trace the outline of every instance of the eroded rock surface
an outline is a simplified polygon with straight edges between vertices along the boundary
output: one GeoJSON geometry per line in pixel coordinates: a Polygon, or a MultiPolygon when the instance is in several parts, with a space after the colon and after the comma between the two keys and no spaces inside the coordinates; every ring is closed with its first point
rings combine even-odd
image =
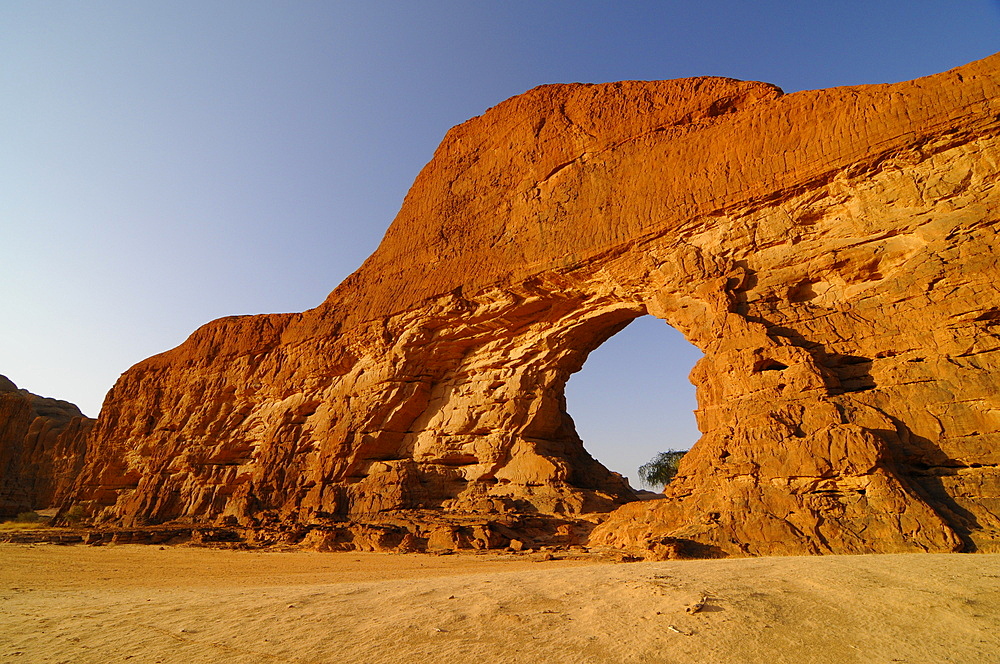
{"type": "Polygon", "coordinates": [[[563,385],[597,346],[641,314],[659,316],[706,353],[691,375],[698,389],[700,438],[663,500],[627,503],[595,530],[590,541],[663,556],[995,549],[1000,541],[1000,392],[997,388],[1000,310],[997,234],[1000,205],[1000,55],[948,72],[905,83],[782,94],[775,86],[717,78],[536,87],[451,130],[416,181],[378,250],[319,307],[303,313],[228,318],[208,323],[179,347],[136,365],[120,379],[104,404],[73,501],[88,505],[96,521],[127,526],[174,521],[315,528],[392,519],[422,510],[458,522],[531,512],[592,520],[633,498],[628,485],[588,456],[566,412],[563,385]]]}
{"type": "Polygon", "coordinates": [[[87,436],[95,421],[84,416],[74,404],[60,400],[42,397],[21,389],[4,376],[0,375],[0,518],[15,516],[19,513],[47,508],[60,501],[71,487],[83,465],[87,436]]]}

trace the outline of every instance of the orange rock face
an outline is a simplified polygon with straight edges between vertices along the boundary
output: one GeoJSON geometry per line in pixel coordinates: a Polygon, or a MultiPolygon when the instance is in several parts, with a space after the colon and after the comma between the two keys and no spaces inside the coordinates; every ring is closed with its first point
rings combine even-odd
{"type": "Polygon", "coordinates": [[[19,389],[6,377],[0,375],[0,518],[15,516],[19,513],[46,508],[62,499],[82,468],[87,436],[96,420],[84,417],[77,407],[69,402],[41,397],[19,389]]]}
{"type": "Polygon", "coordinates": [[[698,389],[700,438],[662,500],[635,502],[616,509],[591,535],[591,544],[635,549],[653,556],[995,549],[1000,541],[1000,437],[998,243],[1000,144],[1000,55],[949,72],[906,83],[783,94],[775,86],[716,78],[536,87],[451,130],[416,181],[378,250],[318,308],[299,314],[235,317],[209,322],[179,347],[136,365],[115,385],[99,418],[73,501],[86,504],[98,521],[130,525],[178,520],[317,528],[346,521],[371,522],[421,509],[445,519],[533,512],[588,519],[632,500],[630,488],[587,454],[566,412],[563,387],[591,351],[639,315],[651,314],[674,326],[706,354],[690,376],[698,389]]]}

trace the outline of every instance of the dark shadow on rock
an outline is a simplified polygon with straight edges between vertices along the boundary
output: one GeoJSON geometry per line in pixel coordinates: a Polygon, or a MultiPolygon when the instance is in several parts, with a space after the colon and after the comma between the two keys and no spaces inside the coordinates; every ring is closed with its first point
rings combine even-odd
{"type": "MultiPolygon", "coordinates": [[[[755,272],[747,268],[745,261],[738,261],[734,264],[737,269],[737,276],[731,277],[725,286],[731,300],[731,310],[750,321],[764,325],[769,336],[787,339],[794,345],[807,350],[821,370],[831,395],[870,390],[877,386],[871,372],[873,359],[863,356],[829,352],[824,345],[807,339],[794,329],[778,325],[763,317],[750,315],[747,295],[756,285],[758,280],[755,272]]],[[[765,360],[755,371],[782,370],[787,366],[771,360],[765,360]]],[[[789,296],[791,302],[806,302],[810,297],[795,297],[792,292],[789,296]]],[[[811,291],[807,285],[802,287],[800,295],[811,291]]]]}
{"type": "Polygon", "coordinates": [[[947,490],[941,477],[957,474],[958,470],[967,466],[961,462],[950,458],[930,439],[914,434],[904,422],[886,414],[896,427],[896,431],[882,430],[871,430],[877,435],[890,442],[889,448],[893,451],[892,461],[896,476],[937,513],[962,541],[964,552],[974,552],[978,549],[971,537],[972,532],[982,530],[982,526],[974,514],[957,503],[947,490]]]}

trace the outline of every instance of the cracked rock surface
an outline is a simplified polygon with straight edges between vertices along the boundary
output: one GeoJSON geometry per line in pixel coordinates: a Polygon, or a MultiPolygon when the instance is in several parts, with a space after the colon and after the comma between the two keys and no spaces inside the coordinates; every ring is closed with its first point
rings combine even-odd
{"type": "MultiPolygon", "coordinates": [[[[247,528],[379,522],[421,513],[458,524],[516,514],[552,515],[597,524],[589,543],[638,551],[647,556],[997,550],[1000,543],[1000,304],[997,230],[1000,217],[1000,58],[999,54],[958,69],[909,82],[784,94],[772,85],[718,78],[543,86],[508,100],[450,131],[418,177],[377,251],[318,307],[303,313],[232,317],[205,324],[181,346],[141,362],[124,374],[106,399],[70,502],[86,505],[97,522],[127,526],[178,521],[236,523],[247,528]],[[693,371],[701,436],[661,500],[635,502],[630,487],[587,454],[564,405],[563,386],[592,350],[636,317],[649,314],[674,326],[706,354],[693,371]]],[[[417,534],[426,539],[476,539],[457,526],[417,534]]]]}

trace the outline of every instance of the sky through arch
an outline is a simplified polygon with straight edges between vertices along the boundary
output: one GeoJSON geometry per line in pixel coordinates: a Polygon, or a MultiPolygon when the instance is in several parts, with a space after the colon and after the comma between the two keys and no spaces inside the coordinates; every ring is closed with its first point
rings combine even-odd
{"type": "Polygon", "coordinates": [[[694,387],[687,377],[703,353],[685,339],[681,333],[662,320],[646,314],[636,319],[592,352],[580,371],[572,375],[566,386],[567,409],[588,452],[606,467],[627,477],[634,488],[643,488],[638,479],[638,467],[647,462],[658,453],[672,449],[689,449],[700,436],[693,411],[697,408],[694,387]]]}

